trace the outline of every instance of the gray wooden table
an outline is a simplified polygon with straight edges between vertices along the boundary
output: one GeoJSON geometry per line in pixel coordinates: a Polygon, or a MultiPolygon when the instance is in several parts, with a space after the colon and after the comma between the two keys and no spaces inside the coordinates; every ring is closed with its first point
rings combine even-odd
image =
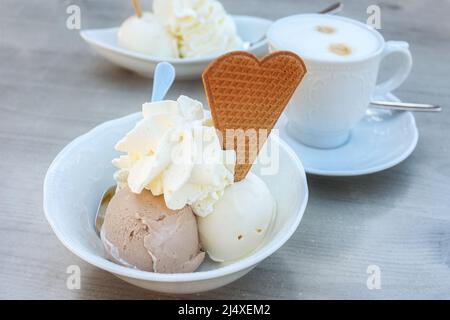
{"type": "MultiPolygon", "coordinates": [[[[102,298],[124,298],[159,299],[168,297],[131,286],[108,273],[91,266],[69,252],[57,239],[46,222],[42,207],[42,182],[49,164],[61,148],[74,138],[104,121],[135,112],[149,96],[151,82],[112,65],[92,53],[79,37],[78,32],[66,29],[66,7],[74,2],[81,7],[82,28],[116,26],[131,13],[131,6],[124,0],[80,1],[0,0],[0,215],[0,298],[102,298]],[[66,286],[66,267],[79,264],[82,274],[81,290],[69,290],[66,286]]],[[[441,114],[416,114],[420,137],[416,151],[405,162],[391,169],[372,175],[349,178],[330,178],[309,176],[310,200],[303,221],[294,236],[277,252],[240,280],[218,290],[201,294],[174,298],[236,298],[241,299],[290,298],[297,299],[354,298],[450,298],[450,113],[445,109],[441,114]],[[369,290],[366,284],[368,265],[378,265],[381,272],[381,290],[369,290]]],[[[401,39],[410,42],[415,63],[411,76],[396,93],[404,100],[437,103],[450,108],[450,21],[447,16],[450,11],[450,0],[435,0],[431,6],[428,1],[415,0],[401,1],[345,1],[345,15],[365,22],[367,5],[378,4],[382,9],[382,34],[388,39],[401,39]]],[[[223,0],[228,12],[260,16],[274,19],[295,13],[313,12],[333,2],[289,0],[279,1],[223,0]]],[[[176,82],[169,95],[172,99],[183,93],[205,101],[201,83],[197,81],[176,82]]],[[[142,1],[147,8],[151,1],[142,1]]]]}

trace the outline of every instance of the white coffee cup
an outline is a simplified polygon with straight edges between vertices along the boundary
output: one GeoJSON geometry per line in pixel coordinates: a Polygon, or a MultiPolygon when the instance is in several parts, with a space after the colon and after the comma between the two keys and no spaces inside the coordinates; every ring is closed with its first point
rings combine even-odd
{"type": "Polygon", "coordinates": [[[364,115],[372,96],[382,96],[399,87],[409,75],[412,65],[412,58],[406,42],[392,41],[385,41],[381,34],[371,27],[351,19],[331,15],[315,14],[301,14],[280,19],[271,26],[267,34],[270,51],[285,50],[293,51],[304,59],[307,69],[307,73],[301,84],[294,94],[286,110],[288,120],[287,129],[290,135],[307,145],[320,148],[332,148],[340,146],[349,139],[351,129],[364,115]],[[396,53],[401,59],[391,77],[382,83],[376,84],[380,63],[383,58],[396,53]]]}

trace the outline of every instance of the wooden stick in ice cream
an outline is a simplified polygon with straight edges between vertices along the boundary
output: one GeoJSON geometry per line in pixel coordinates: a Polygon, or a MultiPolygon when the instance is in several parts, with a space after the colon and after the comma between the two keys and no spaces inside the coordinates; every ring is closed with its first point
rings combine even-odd
{"type": "Polygon", "coordinates": [[[132,3],[137,17],[142,17],[142,11],[140,3],[140,0],[132,0],[132,3]]]}
{"type": "Polygon", "coordinates": [[[302,59],[292,52],[280,51],[270,54],[260,60],[255,56],[245,51],[234,51],[221,56],[210,64],[204,72],[202,78],[212,115],[214,125],[221,135],[223,149],[234,148],[236,152],[235,181],[243,180],[250,169],[265,141],[307,71],[302,59]],[[238,133],[245,136],[237,137],[238,133]]]}

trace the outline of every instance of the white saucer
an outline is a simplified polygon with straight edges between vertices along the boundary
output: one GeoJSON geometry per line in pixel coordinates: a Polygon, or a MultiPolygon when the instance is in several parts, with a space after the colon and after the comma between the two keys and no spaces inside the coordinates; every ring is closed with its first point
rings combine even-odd
{"type": "MultiPolygon", "coordinates": [[[[176,68],[177,79],[199,79],[203,71],[211,61],[218,57],[214,56],[195,58],[173,59],[167,59],[159,57],[155,57],[119,47],[117,43],[117,34],[118,28],[106,28],[104,29],[98,29],[84,30],[80,32],[81,37],[99,54],[111,62],[115,64],[135,72],[145,77],[152,78],[155,66],[162,61],[170,62],[176,68]]],[[[236,24],[238,35],[246,42],[255,43],[246,50],[258,56],[264,56],[268,52],[267,39],[263,37],[272,22],[271,20],[249,16],[232,16],[236,24]]]]}
{"type": "MultiPolygon", "coordinates": [[[[369,108],[365,116],[352,131],[350,139],[345,145],[334,149],[317,149],[302,144],[297,140],[289,135],[285,130],[287,119],[285,115],[280,119],[276,127],[280,129],[280,135],[294,150],[302,162],[307,173],[328,176],[351,176],[368,174],[381,171],[394,166],[406,159],[415,149],[419,136],[414,117],[410,112],[394,111],[373,108],[369,108]]],[[[396,96],[390,94],[384,97],[377,97],[377,100],[400,101],[396,96]]]]}

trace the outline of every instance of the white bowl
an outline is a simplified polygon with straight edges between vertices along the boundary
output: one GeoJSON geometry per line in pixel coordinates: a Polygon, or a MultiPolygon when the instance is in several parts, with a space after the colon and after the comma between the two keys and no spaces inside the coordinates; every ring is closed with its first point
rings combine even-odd
{"type": "Polygon", "coordinates": [[[305,173],[301,162],[289,146],[275,135],[267,141],[279,145],[279,171],[277,175],[268,176],[259,174],[261,168],[256,164],[252,170],[266,182],[277,203],[277,213],[272,226],[268,232],[262,245],[250,255],[240,260],[226,264],[206,259],[198,271],[190,273],[167,274],[147,272],[121,266],[106,259],[103,246],[95,231],[94,222],[98,204],[104,190],[114,183],[112,176],[115,170],[110,161],[119,154],[112,148],[118,140],[135,125],[141,117],[141,113],[136,113],[125,117],[107,122],[79,137],[66,146],[56,157],[47,172],[44,183],[44,209],[47,219],[58,238],[73,253],[89,263],[112,273],[122,279],[137,286],[155,291],[170,293],[191,293],[211,290],[227,284],[241,277],[282,246],[296,230],[302,218],[308,200],[308,191],[305,173]]]}
{"type": "MultiPolygon", "coordinates": [[[[203,71],[210,62],[214,60],[218,56],[213,56],[197,58],[171,59],[164,59],[160,57],[156,57],[119,47],[117,43],[117,34],[118,28],[107,28],[105,29],[98,29],[84,30],[80,32],[81,37],[99,54],[115,64],[135,72],[145,77],[152,78],[155,66],[162,61],[167,61],[174,65],[177,75],[177,79],[199,79],[203,71]]],[[[239,36],[245,41],[252,43],[256,41],[248,50],[250,52],[258,56],[263,56],[268,52],[267,41],[264,35],[273,21],[257,17],[245,16],[232,16],[236,24],[239,36]]]]}

